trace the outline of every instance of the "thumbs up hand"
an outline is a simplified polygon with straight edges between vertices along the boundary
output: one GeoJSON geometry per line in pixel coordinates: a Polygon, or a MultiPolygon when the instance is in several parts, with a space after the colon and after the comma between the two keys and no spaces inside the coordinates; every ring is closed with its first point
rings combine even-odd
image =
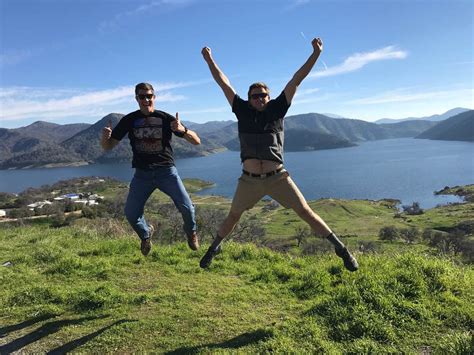
{"type": "Polygon", "coordinates": [[[184,125],[182,125],[181,121],[180,121],[178,112],[176,112],[176,119],[171,122],[171,127],[172,131],[179,133],[186,132],[186,129],[184,125]]]}
{"type": "Polygon", "coordinates": [[[102,129],[102,139],[107,141],[108,140],[111,138],[112,128],[112,120],[109,119],[108,124],[107,126],[102,129]]]}

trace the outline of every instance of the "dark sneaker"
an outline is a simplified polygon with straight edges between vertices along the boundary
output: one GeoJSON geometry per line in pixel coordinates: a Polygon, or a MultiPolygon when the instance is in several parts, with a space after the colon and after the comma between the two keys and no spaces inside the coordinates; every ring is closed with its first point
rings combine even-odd
{"type": "Polygon", "coordinates": [[[145,256],[147,256],[151,250],[152,246],[151,238],[148,238],[141,241],[141,253],[145,256]]]}
{"type": "Polygon", "coordinates": [[[141,251],[144,256],[147,256],[151,250],[152,246],[151,238],[155,230],[153,225],[149,225],[149,230],[147,239],[143,239],[141,242],[141,251]]]}
{"type": "Polygon", "coordinates": [[[337,248],[336,247],[335,252],[337,256],[343,259],[344,264],[345,268],[352,272],[357,270],[359,267],[358,263],[354,256],[351,255],[351,254],[346,247],[343,248],[337,248]]]}
{"type": "Polygon", "coordinates": [[[191,235],[187,237],[188,246],[193,250],[195,251],[199,249],[200,245],[199,244],[199,240],[196,232],[194,231],[191,235]]]}
{"type": "Polygon", "coordinates": [[[206,253],[202,258],[200,261],[200,267],[203,268],[208,268],[211,264],[214,257],[220,253],[222,249],[220,244],[215,250],[210,247],[209,248],[206,253]]]}

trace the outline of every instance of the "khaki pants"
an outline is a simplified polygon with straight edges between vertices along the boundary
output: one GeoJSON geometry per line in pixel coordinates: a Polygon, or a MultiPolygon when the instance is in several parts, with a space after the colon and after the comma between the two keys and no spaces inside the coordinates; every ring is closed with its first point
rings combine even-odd
{"type": "Polygon", "coordinates": [[[253,177],[243,174],[239,179],[237,188],[231,206],[231,211],[240,214],[251,208],[266,194],[285,207],[295,210],[299,210],[306,205],[306,201],[296,185],[291,178],[286,170],[282,170],[281,172],[267,178],[253,177]]]}

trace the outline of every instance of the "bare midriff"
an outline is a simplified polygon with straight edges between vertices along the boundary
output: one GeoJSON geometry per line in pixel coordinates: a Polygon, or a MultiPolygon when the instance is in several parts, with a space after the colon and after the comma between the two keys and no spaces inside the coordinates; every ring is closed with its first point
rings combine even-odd
{"type": "Polygon", "coordinates": [[[274,171],[284,166],[282,164],[278,162],[268,160],[250,159],[246,159],[243,163],[243,169],[247,171],[248,172],[255,174],[263,174],[274,171]]]}

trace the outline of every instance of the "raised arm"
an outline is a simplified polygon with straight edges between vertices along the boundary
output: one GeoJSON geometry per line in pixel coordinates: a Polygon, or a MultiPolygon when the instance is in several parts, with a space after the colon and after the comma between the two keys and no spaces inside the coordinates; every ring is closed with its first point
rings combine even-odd
{"type": "Polygon", "coordinates": [[[201,52],[205,60],[208,65],[212,75],[217,84],[220,86],[226,97],[228,101],[231,106],[233,105],[233,101],[236,93],[231,85],[229,80],[225,74],[219,68],[212,57],[211,50],[209,47],[204,47],[201,52]]]}
{"type": "Polygon", "coordinates": [[[288,103],[292,103],[291,102],[294,96],[298,87],[310,72],[315,64],[319,56],[323,49],[323,43],[320,38],[316,38],[312,40],[313,51],[307,60],[299,70],[294,74],[292,78],[287,84],[284,90],[286,98],[288,103]]]}

